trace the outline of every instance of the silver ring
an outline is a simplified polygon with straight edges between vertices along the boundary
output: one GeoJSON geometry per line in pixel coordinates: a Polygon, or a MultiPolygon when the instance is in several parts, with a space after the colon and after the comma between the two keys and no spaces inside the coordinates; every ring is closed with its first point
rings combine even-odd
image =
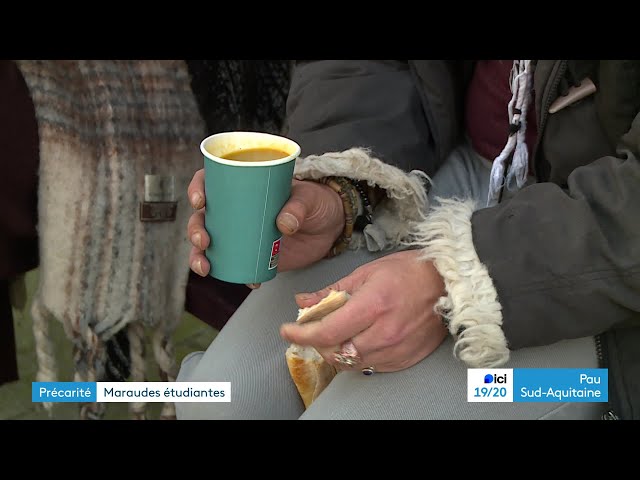
{"type": "Polygon", "coordinates": [[[340,364],[348,367],[352,367],[360,362],[361,358],[357,350],[354,345],[351,341],[346,341],[342,346],[340,351],[334,353],[334,360],[340,364]]]}
{"type": "Polygon", "coordinates": [[[362,373],[367,376],[370,376],[374,374],[375,373],[375,369],[373,366],[369,366],[362,369],[362,373]]]}

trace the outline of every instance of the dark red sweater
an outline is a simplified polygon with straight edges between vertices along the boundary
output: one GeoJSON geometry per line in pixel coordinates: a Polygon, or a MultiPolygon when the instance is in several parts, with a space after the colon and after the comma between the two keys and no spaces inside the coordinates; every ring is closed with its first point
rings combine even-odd
{"type": "MultiPolygon", "coordinates": [[[[509,83],[510,72],[513,64],[513,60],[482,60],[477,62],[467,94],[465,110],[465,127],[474,150],[482,156],[491,161],[497,157],[504,147],[508,139],[509,125],[507,106],[512,96],[509,83]]],[[[529,104],[529,109],[527,115],[527,128],[525,138],[531,160],[532,152],[537,136],[537,129],[534,103],[532,98],[529,104]]]]}

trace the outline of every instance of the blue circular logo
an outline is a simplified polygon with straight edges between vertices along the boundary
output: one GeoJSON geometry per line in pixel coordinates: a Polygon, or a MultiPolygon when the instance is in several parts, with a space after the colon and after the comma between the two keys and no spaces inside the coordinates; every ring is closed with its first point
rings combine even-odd
{"type": "Polygon", "coordinates": [[[493,383],[494,380],[493,375],[489,374],[487,374],[484,378],[484,382],[485,384],[489,383],[493,383]]]}

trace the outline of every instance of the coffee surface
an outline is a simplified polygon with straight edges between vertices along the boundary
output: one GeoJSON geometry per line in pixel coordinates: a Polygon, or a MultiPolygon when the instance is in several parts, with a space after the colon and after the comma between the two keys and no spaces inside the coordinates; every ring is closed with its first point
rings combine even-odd
{"type": "Polygon", "coordinates": [[[242,149],[231,152],[221,156],[221,158],[234,161],[255,162],[260,162],[281,159],[289,156],[289,153],[281,150],[269,148],[249,148],[247,149],[242,149]]]}

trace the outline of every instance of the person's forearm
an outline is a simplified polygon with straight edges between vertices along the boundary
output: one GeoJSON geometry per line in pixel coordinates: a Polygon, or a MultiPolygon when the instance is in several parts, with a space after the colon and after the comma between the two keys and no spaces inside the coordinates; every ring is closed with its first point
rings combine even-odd
{"type": "Polygon", "coordinates": [[[445,201],[420,224],[417,244],[424,248],[424,257],[433,260],[444,279],[448,292],[440,306],[449,323],[450,332],[456,339],[456,355],[472,366],[495,366],[506,362],[510,349],[553,343],[560,340],[599,334],[615,324],[640,318],[640,312],[640,163],[633,150],[628,149],[618,158],[608,157],[576,170],[569,178],[569,188],[566,192],[553,183],[537,184],[524,189],[506,203],[490,208],[477,210],[471,202],[445,201]]]}
{"type": "Polygon", "coordinates": [[[511,348],[548,344],[559,340],[598,334],[612,325],[640,316],[640,198],[640,163],[637,157],[631,156],[624,160],[607,158],[577,170],[569,177],[569,189],[567,193],[554,184],[541,184],[525,190],[516,199],[492,211],[477,211],[472,220],[474,244],[480,258],[487,267],[499,296],[503,314],[503,329],[511,348]],[[501,248],[495,245],[495,238],[500,239],[501,248]]]}

